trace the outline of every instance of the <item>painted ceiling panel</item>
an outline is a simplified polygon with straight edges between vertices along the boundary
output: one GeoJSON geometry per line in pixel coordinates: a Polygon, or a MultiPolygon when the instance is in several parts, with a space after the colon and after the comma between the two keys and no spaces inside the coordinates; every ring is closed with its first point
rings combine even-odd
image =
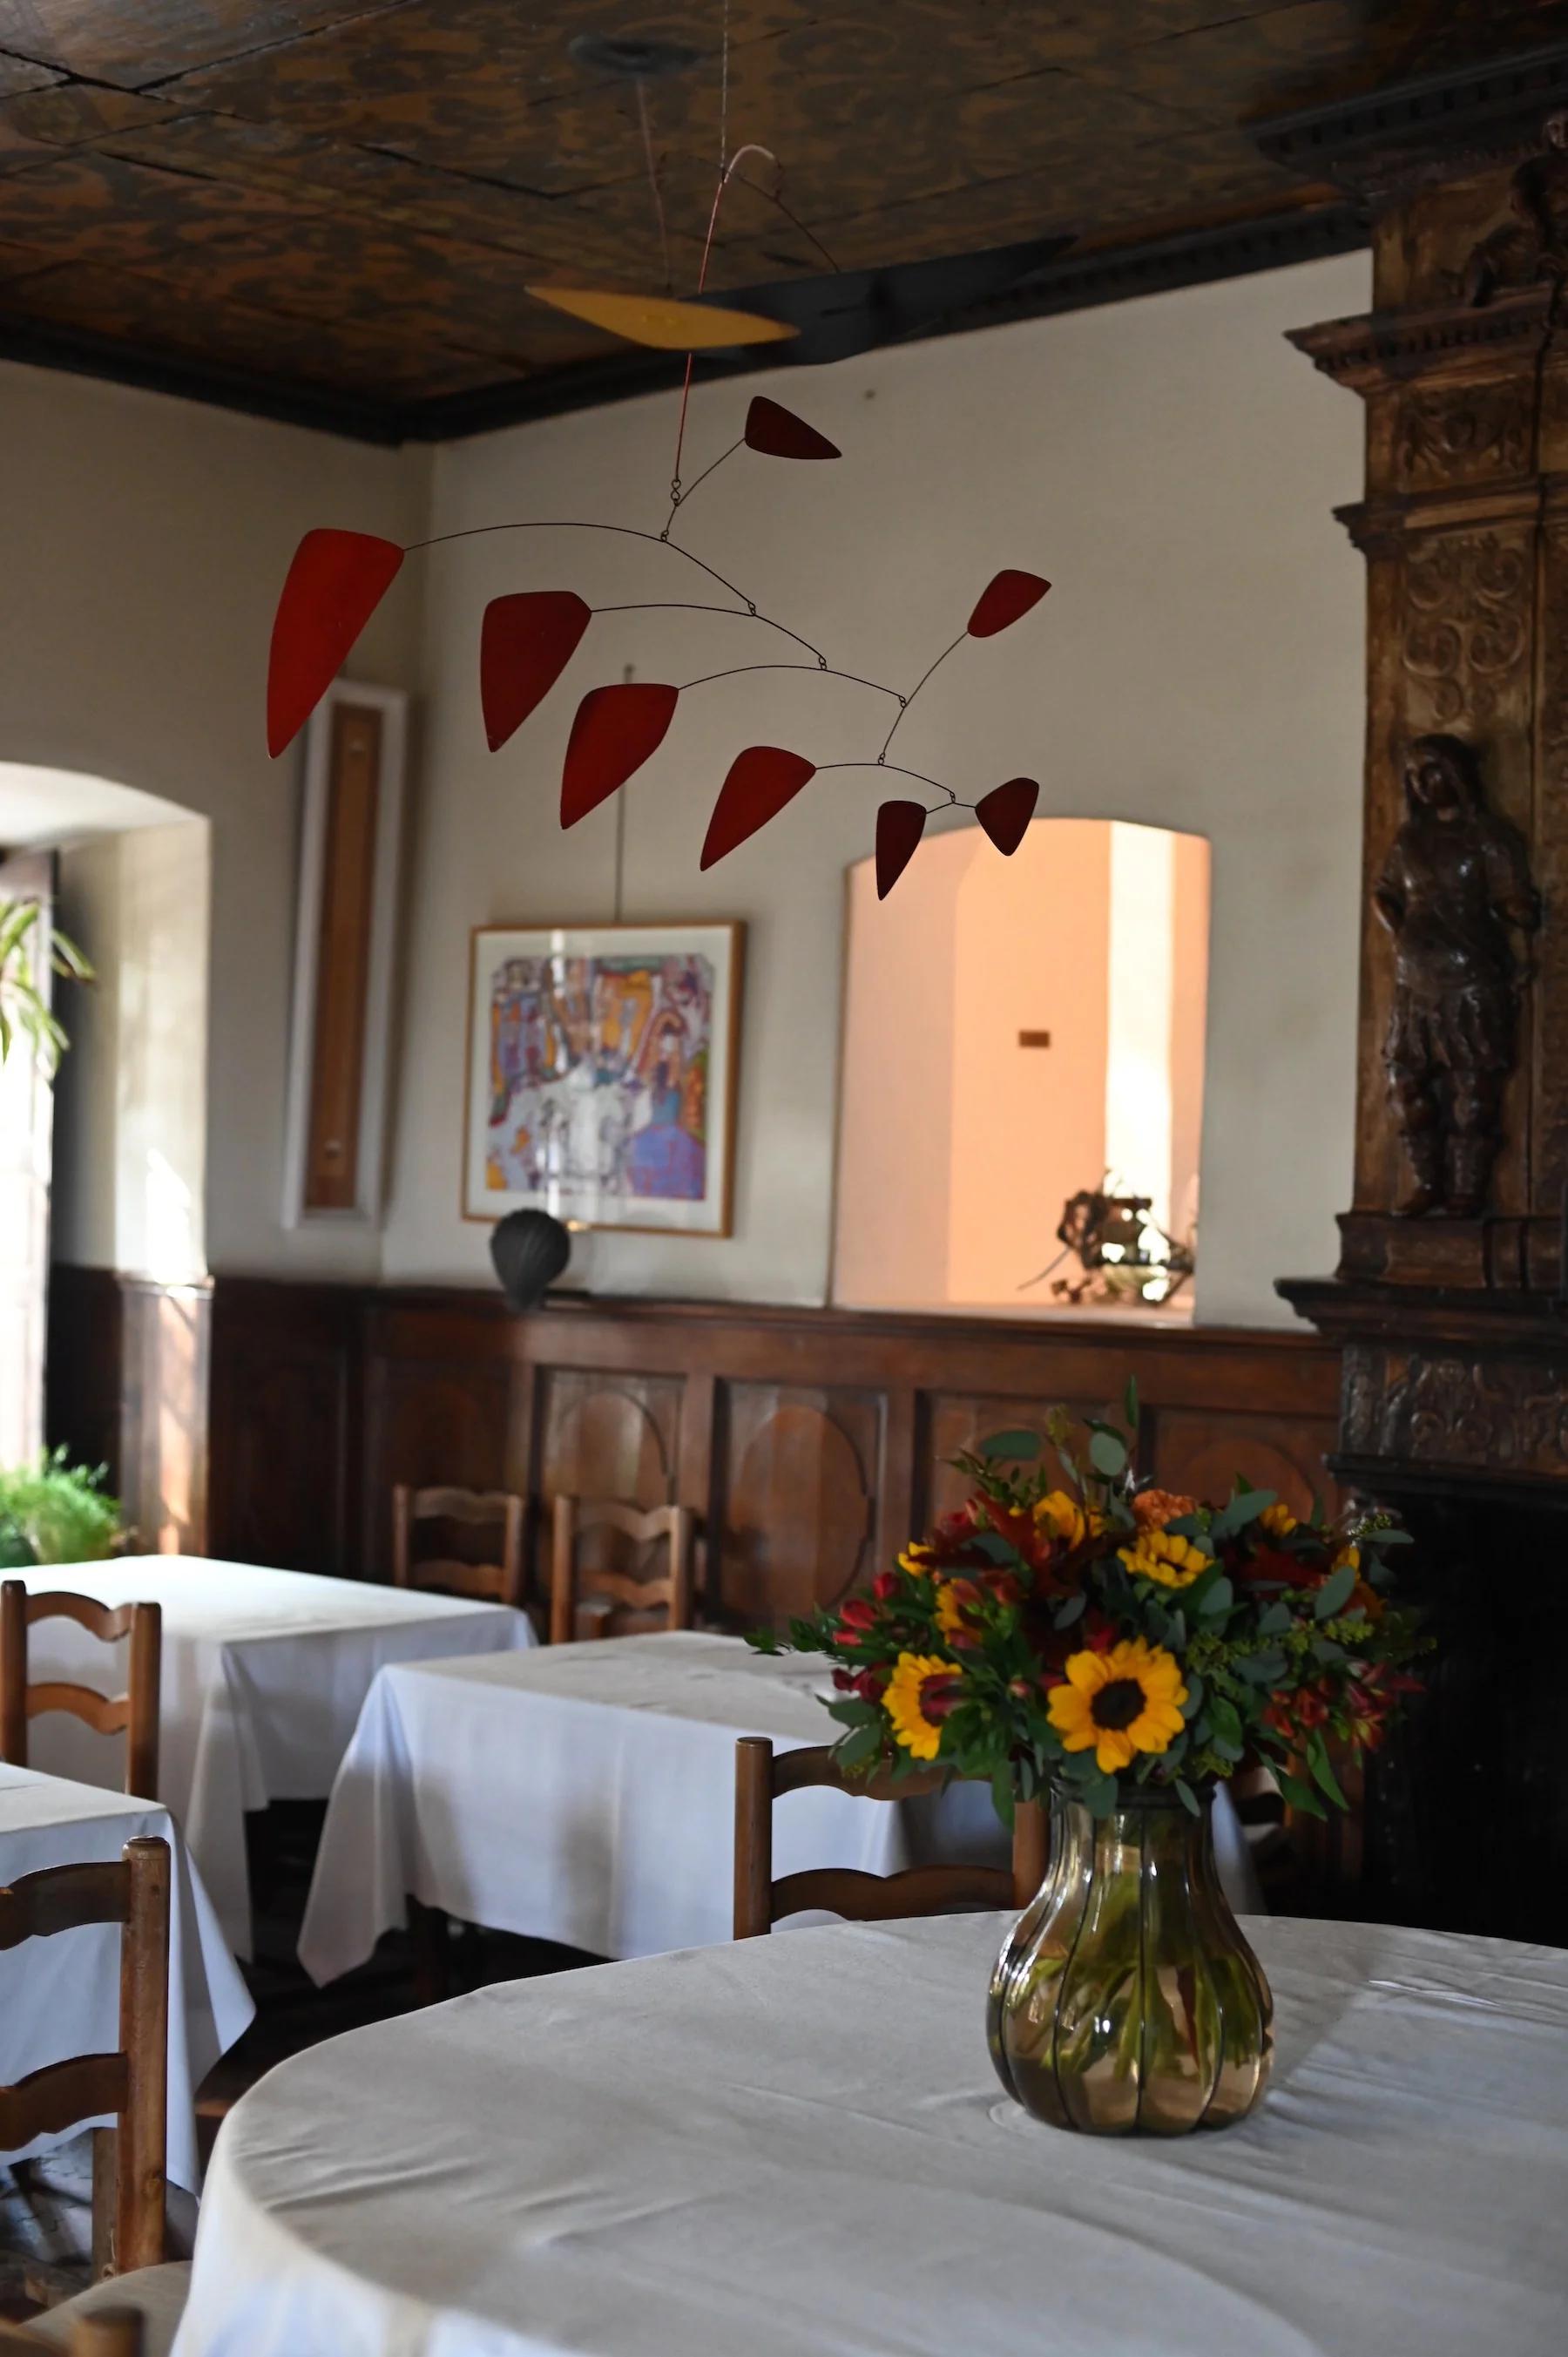
{"type": "Polygon", "coordinates": [[[688,294],[696,285],[722,143],[757,142],[722,210],[708,284],[718,292],[830,268],[880,268],[1072,232],[1086,249],[1329,205],[1334,199],[1263,158],[1245,127],[1263,114],[1568,38],[1568,0],[730,0],[727,71],[720,62],[724,0],[587,11],[578,0],[0,0],[0,351],[11,319],[31,354],[44,328],[171,361],[404,404],[568,371],[575,385],[624,364],[628,349],[529,299],[537,279],[688,294]],[[630,81],[569,46],[585,29],[684,50],[681,70],[630,81]]]}

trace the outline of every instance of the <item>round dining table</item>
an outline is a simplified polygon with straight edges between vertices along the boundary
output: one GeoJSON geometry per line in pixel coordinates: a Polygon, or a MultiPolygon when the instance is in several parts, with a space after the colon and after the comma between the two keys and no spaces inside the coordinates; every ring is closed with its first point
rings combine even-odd
{"type": "Polygon", "coordinates": [[[986,1978],[1005,1920],[985,1916],[812,1930],[508,1984],[340,2037],[282,2064],[241,2100],[222,2128],[208,2182],[177,2357],[1012,2357],[1035,2349],[1090,2357],[1562,2357],[1568,2302],[1568,1953],[1410,1930],[1272,1919],[1247,1924],[1276,1994],[1277,2061],[1265,2103],[1240,2126],[1176,2140],[1085,2138],[1039,2125],[1003,2096],[983,2034],[986,1978]]]}

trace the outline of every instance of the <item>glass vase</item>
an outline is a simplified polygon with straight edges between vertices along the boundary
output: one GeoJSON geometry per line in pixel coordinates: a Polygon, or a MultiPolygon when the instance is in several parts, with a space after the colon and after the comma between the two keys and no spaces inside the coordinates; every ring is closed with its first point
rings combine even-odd
{"type": "Polygon", "coordinates": [[[1089,2133],[1175,2135],[1230,2125],[1245,2116],[1264,2093],[1273,2051],[1271,1990],[1218,1882],[1211,1834],[1211,1791],[1201,1793],[1196,1817],[1175,1792],[1126,1783],[1110,1814],[1098,1820],[1066,1787],[1052,1790],[1050,1864],[1042,1889],[1011,1930],[992,1978],[988,2029],[993,2059],[1004,2087],[1029,2113],[1054,2126],[1089,2133]]]}

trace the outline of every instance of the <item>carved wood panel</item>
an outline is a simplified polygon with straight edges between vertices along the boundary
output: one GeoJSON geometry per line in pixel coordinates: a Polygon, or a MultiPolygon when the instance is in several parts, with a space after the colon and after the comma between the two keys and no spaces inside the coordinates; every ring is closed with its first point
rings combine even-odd
{"type": "Polygon", "coordinates": [[[488,1490],[519,1486],[508,1455],[511,1371],[503,1361],[439,1362],[390,1357],[373,1363],[369,1383],[363,1576],[374,1579],[391,1578],[391,1491],[396,1483],[488,1490]]]}
{"type": "Polygon", "coordinates": [[[1162,1409],[1154,1418],[1153,1473],[1161,1487],[1196,1496],[1223,1499],[1240,1472],[1255,1486],[1273,1490],[1297,1516],[1306,1516],[1315,1495],[1327,1509],[1337,1507],[1340,1494],[1323,1460],[1335,1443],[1336,1432],[1332,1419],[1316,1426],[1272,1415],[1162,1409]]]}
{"type": "Polygon", "coordinates": [[[725,1611],[744,1622],[777,1620],[835,1601],[871,1568],[882,1406],[871,1394],[738,1383],[723,1387],[723,1502],[721,1599],[725,1611]]]}
{"type": "Polygon", "coordinates": [[[922,1497],[918,1521],[921,1526],[959,1508],[970,1492],[970,1484],[951,1461],[960,1450],[972,1450],[986,1437],[1005,1431],[1022,1430],[1043,1434],[1047,1417],[1057,1405],[1064,1405],[1074,1418],[1106,1414],[1106,1402],[1059,1401],[1053,1397],[961,1396],[940,1394],[929,1401],[927,1426],[929,1444],[921,1462],[922,1497]]]}
{"type": "Polygon", "coordinates": [[[610,1373],[554,1368],[542,1371],[544,1389],[543,1439],[537,1486],[546,1501],[563,1493],[649,1508],[671,1501],[679,1446],[682,1384],[678,1377],[610,1373]]]}

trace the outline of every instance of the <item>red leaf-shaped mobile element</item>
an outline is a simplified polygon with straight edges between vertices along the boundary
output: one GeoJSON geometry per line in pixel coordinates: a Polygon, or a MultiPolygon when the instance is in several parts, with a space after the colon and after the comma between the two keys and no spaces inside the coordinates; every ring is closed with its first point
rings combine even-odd
{"type": "Polygon", "coordinates": [[[1037,781],[1021,777],[1007,781],[988,792],[976,805],[976,816],[989,838],[1002,854],[1011,856],[1020,845],[1034,815],[1039,791],[1037,781]]]}
{"type": "Polygon", "coordinates": [[[317,528],[306,533],[297,547],[277,604],[272,635],[267,689],[267,737],[270,754],[275,759],[290,744],[338,673],[402,565],[405,552],[400,545],[376,536],[339,529],[317,528]]]}
{"type": "Polygon", "coordinates": [[[876,887],[879,900],[885,899],[905,869],[921,840],[928,813],[922,803],[898,800],[882,803],[877,814],[875,845],[876,887]]]}
{"type": "Polygon", "coordinates": [[[710,821],[699,863],[704,871],[760,829],[787,805],[815,773],[815,764],[784,748],[757,745],[741,751],[730,768],[710,821]]]}
{"type": "Polygon", "coordinates": [[[839,447],[793,413],[766,396],[755,396],[748,408],[743,437],[747,447],[762,454],[797,460],[835,459],[842,455],[839,447]]]}
{"type": "Polygon", "coordinates": [[[588,627],[593,609],[574,592],[516,593],[490,601],[483,616],[480,650],[480,692],[488,741],[491,751],[499,749],[537,706],[563,672],[588,627]]]}
{"type": "Polygon", "coordinates": [[[1051,585],[1042,577],[1017,569],[1004,569],[994,576],[977,602],[967,623],[968,636],[985,639],[1011,626],[1045,597],[1051,585]]]}
{"type": "Polygon", "coordinates": [[[668,730],[678,699],[679,689],[666,684],[633,683],[592,690],[582,701],[574,720],[564,768],[561,809],[562,828],[569,828],[614,793],[656,750],[668,730]]]}

